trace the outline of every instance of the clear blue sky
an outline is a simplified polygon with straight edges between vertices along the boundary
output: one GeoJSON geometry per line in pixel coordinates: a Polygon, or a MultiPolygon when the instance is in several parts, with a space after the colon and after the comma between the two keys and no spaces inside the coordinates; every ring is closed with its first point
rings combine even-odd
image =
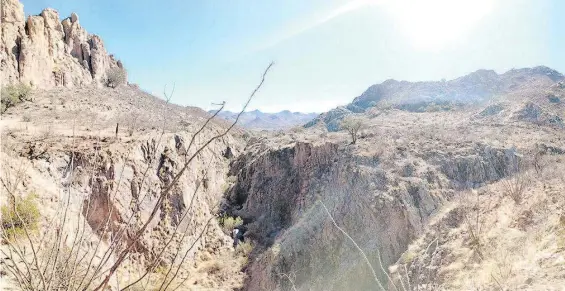
{"type": "Polygon", "coordinates": [[[263,89],[249,108],[273,112],[284,109],[321,112],[349,102],[371,85],[391,78],[408,81],[451,79],[482,68],[502,72],[512,68],[543,65],[565,72],[565,1],[555,0],[296,0],[275,1],[269,0],[245,1],[125,0],[23,0],[26,14],[38,14],[45,7],[56,8],[63,18],[76,11],[82,25],[91,33],[99,34],[105,42],[107,49],[123,61],[129,72],[130,81],[137,83],[145,90],[161,95],[165,84],[177,83],[173,102],[184,105],[196,105],[210,110],[210,102],[226,101],[230,110],[237,110],[260,79],[261,72],[272,59],[276,63],[263,89]]]}

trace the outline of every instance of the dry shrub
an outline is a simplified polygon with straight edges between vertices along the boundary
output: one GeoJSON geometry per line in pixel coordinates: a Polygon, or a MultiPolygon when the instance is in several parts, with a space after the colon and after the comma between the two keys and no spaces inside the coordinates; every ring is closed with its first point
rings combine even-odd
{"type": "Polygon", "coordinates": [[[350,116],[348,116],[341,122],[340,127],[343,129],[347,130],[350,135],[352,139],[352,144],[355,144],[357,140],[359,131],[366,126],[366,120],[360,117],[350,116]]]}
{"type": "Polygon", "coordinates": [[[29,95],[31,91],[31,87],[22,83],[14,85],[9,85],[1,89],[1,97],[0,102],[1,106],[0,113],[4,113],[8,108],[15,106],[15,105],[24,101],[29,101],[29,95]]]}
{"type": "Polygon", "coordinates": [[[22,199],[18,199],[12,198],[8,205],[1,206],[1,212],[2,216],[1,220],[2,224],[3,237],[9,239],[16,238],[24,234],[26,229],[29,231],[37,231],[40,214],[36,201],[36,197],[34,194],[30,194],[22,199]]]}
{"type": "Polygon", "coordinates": [[[254,247],[251,241],[246,241],[238,244],[235,250],[236,252],[236,254],[246,257],[250,256],[249,255],[252,251],[254,247]]]}
{"type": "Polygon", "coordinates": [[[484,259],[484,226],[485,224],[484,217],[482,216],[480,203],[485,203],[480,201],[479,195],[477,193],[475,202],[467,201],[470,203],[465,203],[464,216],[464,223],[467,229],[467,238],[469,242],[469,246],[475,251],[481,261],[484,259]]]}
{"type": "Polygon", "coordinates": [[[519,162],[516,172],[510,177],[502,181],[504,188],[504,194],[512,199],[516,204],[520,204],[522,202],[525,191],[531,181],[530,177],[527,173],[523,168],[523,164],[519,162]]]}
{"type": "Polygon", "coordinates": [[[113,88],[115,88],[119,86],[127,83],[127,73],[125,69],[117,67],[113,67],[113,68],[108,69],[106,73],[106,86],[113,88]]]}
{"type": "Polygon", "coordinates": [[[25,113],[22,117],[22,121],[25,122],[31,122],[31,115],[29,113],[25,113]]]}
{"type": "Polygon", "coordinates": [[[220,224],[225,233],[230,234],[232,230],[236,227],[243,225],[243,220],[239,217],[233,217],[225,215],[223,215],[220,219],[220,224]]]}

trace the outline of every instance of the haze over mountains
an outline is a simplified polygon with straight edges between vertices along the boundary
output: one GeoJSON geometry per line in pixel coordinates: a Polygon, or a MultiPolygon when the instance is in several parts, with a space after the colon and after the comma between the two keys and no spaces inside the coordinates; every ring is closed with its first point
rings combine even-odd
{"type": "Polygon", "coordinates": [[[322,114],[306,125],[307,128],[321,123],[330,131],[339,131],[339,123],[346,115],[354,113],[362,113],[375,107],[384,108],[393,108],[413,112],[447,111],[459,106],[489,101],[497,96],[514,92],[520,92],[520,94],[528,94],[534,92],[541,96],[550,85],[565,80],[564,75],[557,71],[544,66],[539,67],[514,69],[499,75],[495,71],[482,69],[452,80],[412,82],[389,79],[379,84],[372,85],[362,94],[345,106],[341,106],[322,114]]]}
{"type": "MultiPolygon", "coordinates": [[[[286,110],[275,113],[267,113],[256,110],[245,112],[240,116],[238,124],[244,128],[262,130],[268,130],[287,129],[296,126],[300,126],[305,124],[319,115],[318,113],[309,113],[293,112],[286,110]]],[[[219,117],[229,121],[234,121],[238,114],[237,112],[223,111],[218,114],[219,117]]],[[[210,110],[209,113],[214,113],[214,110],[210,110]]]]}
{"type": "MultiPolygon", "coordinates": [[[[538,90],[545,87],[554,82],[563,81],[565,77],[560,72],[544,66],[539,67],[515,69],[499,74],[492,70],[482,69],[452,80],[428,81],[413,82],[390,79],[371,86],[363,93],[348,104],[320,114],[312,113],[291,112],[287,110],[275,113],[266,113],[256,110],[243,113],[239,122],[240,126],[250,129],[268,130],[285,129],[295,126],[301,126],[310,127],[321,123],[325,125],[329,131],[339,131],[339,122],[347,115],[354,113],[362,113],[374,107],[386,107],[415,112],[450,110],[457,106],[480,103],[487,101],[498,95],[512,92],[538,90]]],[[[238,112],[223,111],[218,116],[229,121],[234,121],[237,116],[238,112]]],[[[351,99],[344,96],[344,101],[351,99]]],[[[215,113],[213,109],[208,113],[215,113]]]]}

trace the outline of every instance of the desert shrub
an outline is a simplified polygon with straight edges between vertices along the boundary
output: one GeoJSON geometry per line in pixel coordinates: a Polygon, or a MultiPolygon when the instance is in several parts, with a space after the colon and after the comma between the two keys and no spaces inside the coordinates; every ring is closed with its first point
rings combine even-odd
{"type": "Polygon", "coordinates": [[[127,82],[127,73],[125,69],[117,67],[113,67],[113,68],[108,69],[106,73],[106,86],[113,88],[115,88],[120,85],[126,84],[127,82]]]}
{"type": "Polygon", "coordinates": [[[365,122],[362,118],[358,117],[350,116],[346,116],[348,117],[344,118],[340,125],[341,128],[347,130],[350,135],[352,139],[352,144],[355,144],[357,140],[359,131],[364,127],[366,123],[365,122]]]}
{"type": "Polygon", "coordinates": [[[3,233],[6,237],[11,238],[24,234],[25,229],[32,231],[37,229],[40,213],[37,204],[35,200],[36,198],[34,194],[28,194],[25,198],[16,200],[12,199],[8,204],[1,207],[1,212],[2,216],[1,220],[3,233]]]}
{"type": "Polygon", "coordinates": [[[548,96],[547,94],[548,101],[552,103],[560,103],[561,101],[559,97],[553,94],[549,94],[548,96]]]}
{"type": "Polygon", "coordinates": [[[233,217],[226,215],[224,215],[220,217],[220,225],[226,234],[231,234],[231,232],[235,227],[243,225],[243,220],[239,217],[233,217]]]}
{"type": "Polygon", "coordinates": [[[524,194],[527,187],[530,182],[527,175],[522,171],[516,173],[511,177],[503,181],[503,184],[505,188],[505,194],[513,200],[516,204],[520,204],[523,199],[524,194]]]}
{"type": "Polygon", "coordinates": [[[22,121],[25,122],[31,122],[31,115],[29,113],[25,113],[22,117],[22,121]]]}
{"type": "Polygon", "coordinates": [[[9,85],[1,89],[1,107],[0,112],[5,112],[8,108],[12,107],[21,102],[30,100],[29,97],[31,91],[30,87],[22,83],[14,85],[9,85]]]}
{"type": "Polygon", "coordinates": [[[139,125],[139,121],[138,120],[139,114],[134,114],[127,116],[124,122],[127,127],[127,134],[130,138],[134,134],[136,130],[139,125]]]}
{"type": "Polygon", "coordinates": [[[401,173],[403,177],[412,177],[414,174],[416,170],[416,169],[413,163],[408,162],[403,166],[402,171],[402,173],[401,173]]]}
{"type": "Polygon", "coordinates": [[[235,250],[236,254],[243,256],[248,257],[254,247],[252,243],[250,241],[246,241],[238,244],[235,250]]]}

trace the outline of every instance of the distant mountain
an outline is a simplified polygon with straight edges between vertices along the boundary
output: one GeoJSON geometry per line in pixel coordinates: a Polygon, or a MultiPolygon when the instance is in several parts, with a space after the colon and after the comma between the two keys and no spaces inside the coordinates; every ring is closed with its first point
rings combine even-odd
{"type": "Polygon", "coordinates": [[[448,110],[454,106],[487,101],[498,95],[516,92],[523,93],[533,90],[537,92],[542,89],[565,79],[562,74],[550,68],[542,66],[532,68],[514,69],[499,75],[494,70],[479,70],[459,78],[452,80],[418,82],[398,81],[391,79],[371,86],[363,93],[346,106],[338,107],[320,115],[304,126],[309,127],[322,124],[330,131],[337,131],[339,123],[346,115],[354,113],[362,113],[373,107],[380,108],[392,108],[414,112],[421,112],[433,110],[448,110]]]}
{"type": "MultiPolygon", "coordinates": [[[[293,112],[286,110],[275,113],[265,113],[255,109],[254,111],[244,112],[240,117],[238,124],[246,129],[271,130],[286,129],[295,126],[300,126],[306,124],[319,115],[318,113],[307,113],[293,112]]],[[[238,114],[239,113],[227,111],[221,111],[218,116],[228,121],[234,121],[238,114]]],[[[209,113],[213,114],[216,110],[210,110],[209,113]]]]}

